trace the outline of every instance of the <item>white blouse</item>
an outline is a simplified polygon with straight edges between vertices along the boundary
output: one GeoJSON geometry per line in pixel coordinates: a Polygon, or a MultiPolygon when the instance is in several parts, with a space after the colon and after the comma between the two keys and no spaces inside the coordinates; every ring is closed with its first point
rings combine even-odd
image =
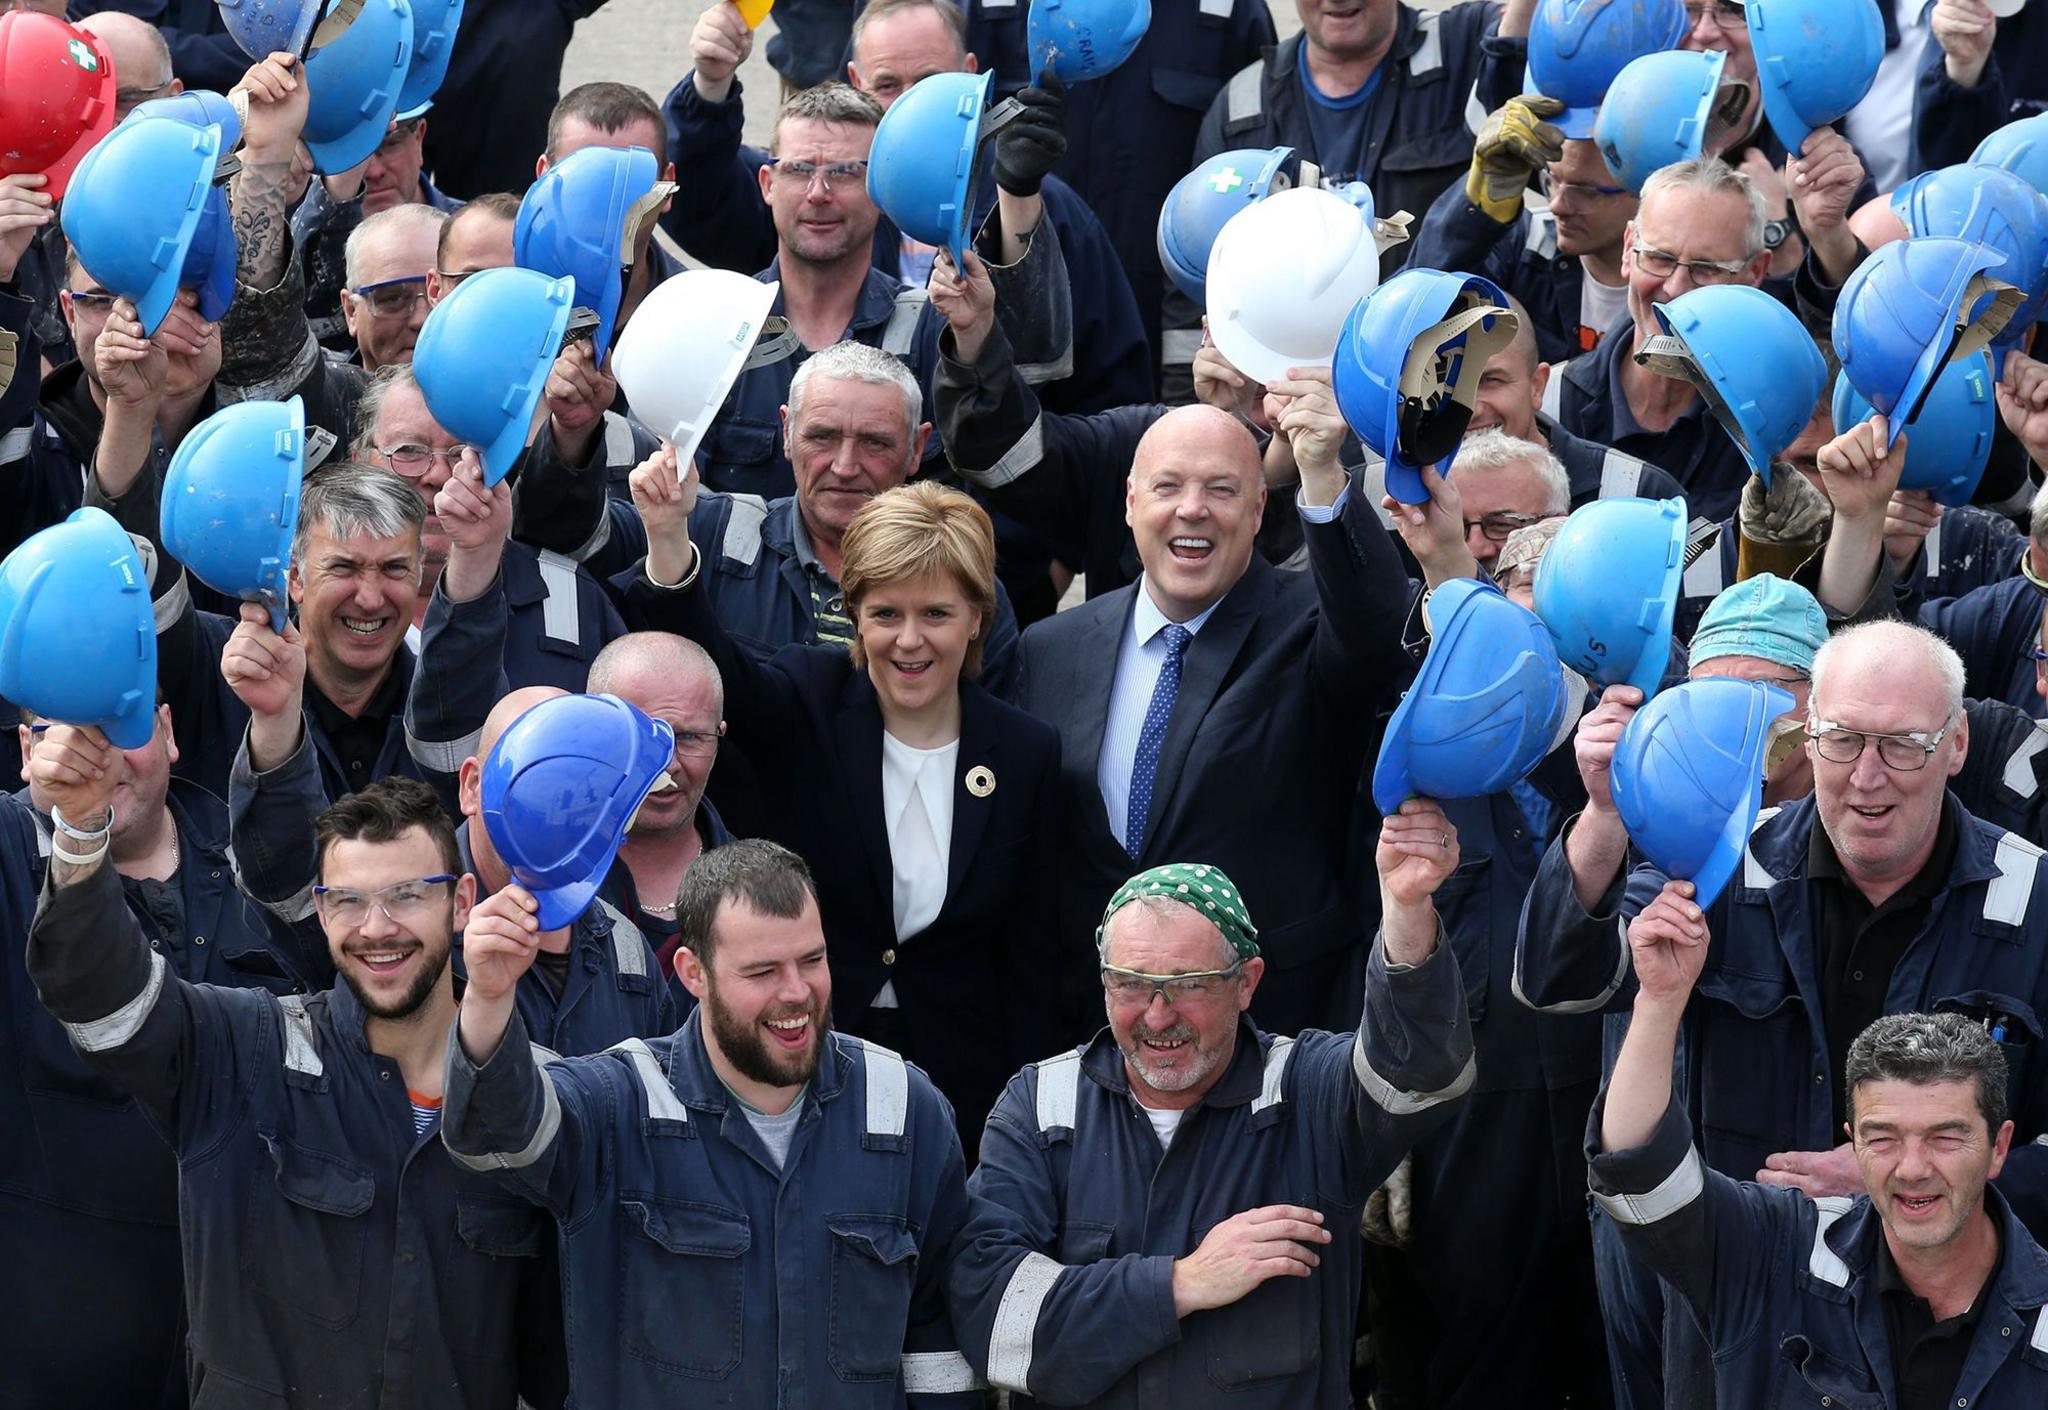
{"type": "Polygon", "coordinates": [[[883,800],[893,877],[893,906],[896,937],[900,941],[920,933],[938,917],[947,893],[954,800],[954,781],[959,747],[957,739],[935,749],[921,750],[903,743],[885,731],[883,735],[883,800]]]}

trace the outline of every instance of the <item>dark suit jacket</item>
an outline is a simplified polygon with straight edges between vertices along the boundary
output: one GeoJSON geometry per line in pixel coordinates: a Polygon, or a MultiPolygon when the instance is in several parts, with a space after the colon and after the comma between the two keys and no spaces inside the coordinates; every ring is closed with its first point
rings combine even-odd
{"type": "Polygon", "coordinates": [[[1142,855],[1131,859],[1110,830],[1096,776],[1118,657],[1140,582],[1033,625],[1022,637],[1018,703],[1060,729],[1066,850],[1061,859],[1060,937],[1069,952],[1088,946],[1110,894],[1137,870],[1174,861],[1220,865],[1242,888],[1268,967],[1251,1011],[1262,1028],[1286,1034],[1356,1016],[1370,939],[1345,862],[1353,799],[1383,716],[1410,674],[1398,635],[1412,592],[1388,533],[1355,492],[1346,491],[1340,515],[1328,525],[1303,524],[1311,565],[1307,574],[1274,569],[1257,556],[1187,649],[1180,689],[1161,752],[1142,855]]]}
{"type": "MultiPolygon", "coordinates": [[[[728,733],[724,746],[749,764],[749,814],[767,835],[801,854],[814,870],[832,970],[835,1023],[840,1029],[902,1047],[955,1105],[965,1148],[974,1151],[988,1109],[1017,1068],[1078,1039],[1060,1026],[1052,948],[1059,804],[1059,739],[1052,728],[964,680],[960,688],[962,713],[946,900],[930,927],[901,943],[894,934],[892,865],[882,794],[882,720],[874,687],[842,647],[790,645],[763,660],[727,638],[701,593],[654,590],[636,568],[629,620],[690,636],[712,654],[723,676],[728,733]],[[996,786],[983,798],[968,791],[965,779],[978,766],[992,771],[996,786]],[[871,999],[892,979],[900,1008],[896,1015],[870,1009],[871,999]]],[[[709,791],[720,810],[723,766],[714,771],[709,791]]]]}

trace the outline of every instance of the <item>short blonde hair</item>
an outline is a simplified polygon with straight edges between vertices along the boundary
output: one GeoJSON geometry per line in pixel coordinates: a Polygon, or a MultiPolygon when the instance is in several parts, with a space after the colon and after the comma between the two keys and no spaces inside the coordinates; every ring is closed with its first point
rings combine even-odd
{"type": "MultiPolygon", "coordinates": [[[[968,644],[962,672],[969,680],[978,677],[983,645],[996,613],[995,543],[989,515],[969,495],[933,482],[918,482],[886,490],[860,509],[841,537],[841,587],[849,616],[857,618],[860,602],[868,592],[937,573],[949,574],[981,617],[981,629],[968,644]]],[[[866,669],[865,653],[857,633],[851,647],[855,664],[866,669]]]]}

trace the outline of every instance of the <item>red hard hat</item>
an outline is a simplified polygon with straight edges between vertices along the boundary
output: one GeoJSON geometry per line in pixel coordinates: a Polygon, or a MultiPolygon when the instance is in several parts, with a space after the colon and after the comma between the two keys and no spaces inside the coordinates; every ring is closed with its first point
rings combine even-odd
{"type": "Polygon", "coordinates": [[[60,199],[73,169],[86,152],[114,126],[116,78],[110,53],[99,39],[53,16],[33,11],[13,11],[0,15],[0,175],[41,172],[49,178],[44,193],[60,199]]]}

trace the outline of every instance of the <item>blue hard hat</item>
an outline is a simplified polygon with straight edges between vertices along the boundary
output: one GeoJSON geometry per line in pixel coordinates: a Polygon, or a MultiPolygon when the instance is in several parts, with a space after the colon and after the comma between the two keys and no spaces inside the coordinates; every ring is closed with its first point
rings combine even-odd
{"type": "Polygon", "coordinates": [[[1747,0],[1745,11],[1764,110],[1771,127],[1789,152],[1798,155],[1811,132],[1843,118],[1868,94],[1886,49],[1883,21],[1874,0],[1747,0]]]}
{"type": "Polygon", "coordinates": [[[1649,339],[1635,356],[1638,362],[1668,376],[1680,377],[1696,386],[1753,471],[1770,484],[1772,459],[1799,438],[1827,386],[1825,358],[1796,314],[1758,287],[1731,284],[1697,287],[1668,302],[1654,303],[1653,312],[1666,337],[1649,339]]]}
{"type": "Polygon", "coordinates": [[[2022,299],[2017,287],[1982,277],[2005,262],[2002,255],[1987,246],[1958,239],[1919,237],[1886,243],[1849,274],[1839,293],[1832,324],[1833,343],[1850,384],[1888,421],[1890,442],[1918,412],[1943,365],[1985,346],[2004,326],[2022,299]]]}
{"type": "Polygon", "coordinates": [[[1542,623],[1488,581],[1459,578],[1437,588],[1425,604],[1433,638],[1419,673],[1388,722],[1373,774],[1372,790],[1376,808],[1389,815],[1410,795],[1447,800],[1487,796],[1523,779],[1562,738],[1568,701],[1556,649],[1542,623]]]}
{"type": "MultiPolygon", "coordinates": [[[[183,265],[178,286],[197,291],[201,316],[215,322],[223,318],[233,299],[238,262],[238,245],[224,183],[215,182],[208,192],[183,265]]],[[[212,126],[220,128],[220,152],[223,159],[241,142],[242,122],[232,103],[224,95],[204,90],[194,90],[138,104],[123,122],[165,117],[197,129],[212,126]]]]}
{"type": "Polygon", "coordinates": [[[288,615],[287,573],[291,560],[306,453],[303,402],[296,396],[287,402],[255,401],[226,406],[189,432],[172,458],[161,491],[161,529],[163,546],[206,584],[226,596],[268,605],[273,630],[282,632],[288,615]]]}
{"type": "Polygon", "coordinates": [[[559,354],[573,304],[574,282],[565,277],[552,280],[527,268],[507,267],[482,270],[464,279],[430,311],[416,342],[412,366],[429,411],[451,435],[481,447],[486,484],[501,482],[523,453],[550,370],[559,354]]]}
{"type": "Polygon", "coordinates": [[[2006,258],[1999,275],[2020,289],[2024,299],[2001,335],[2002,341],[2017,342],[2048,305],[2048,198],[2018,175],[1998,166],[1972,163],[1955,165],[1920,174],[1903,185],[1892,197],[1892,207],[1914,237],[1951,237],[1986,245],[2006,258]]]}
{"type": "Polygon", "coordinates": [[[312,36],[327,7],[323,0],[216,0],[225,28],[242,50],[253,59],[262,60],[273,52],[286,51],[303,57],[308,51],[312,36]]]}
{"type": "Polygon", "coordinates": [[[1224,224],[1241,209],[1293,185],[1292,147],[1276,147],[1269,149],[1233,149],[1208,158],[1177,181],[1161,207],[1157,228],[1157,250],[1162,267],[1175,287],[1199,307],[1206,307],[1206,274],[1210,251],[1224,224]]]}
{"type": "Polygon", "coordinates": [[[542,174],[522,199],[514,226],[515,264],[552,278],[567,277],[575,282],[575,306],[594,311],[599,319],[594,342],[594,354],[600,363],[610,349],[624,286],[624,270],[633,262],[636,206],[656,188],[661,169],[654,154],[643,148],[584,147],[569,154],[542,174]]]}
{"type": "Polygon", "coordinates": [[[1669,666],[1675,610],[1685,567],[1687,512],[1682,499],[1613,498],[1596,500],[1571,513],[1539,561],[1533,585],[1535,610],[1556,645],[1561,663],[1601,687],[1625,683],[1642,691],[1646,700],[1655,694],[1669,666]]]}
{"type": "MultiPolygon", "coordinates": [[[[154,118],[121,123],[85,156],[73,174],[62,204],[61,225],[85,270],[107,290],[134,303],[147,337],[155,334],[187,277],[188,261],[206,214],[223,133],[217,126],[194,127],[180,121],[154,118]]],[[[228,234],[229,279],[233,269],[232,234],[228,234]]],[[[212,244],[218,250],[221,236],[217,227],[212,244]]]]}
{"type": "Polygon", "coordinates": [[[1791,693],[1767,682],[1712,677],[1680,683],[1641,708],[1624,729],[1612,762],[1612,796],[1634,846],[1667,877],[1692,881],[1697,905],[1706,908],[1720,894],[1743,854],[1761,804],[1765,755],[1772,723],[1796,704],[1791,693]]]}
{"type": "Polygon", "coordinates": [[[1623,186],[1639,195],[1649,176],[1662,167],[1699,158],[1732,122],[1731,113],[1747,102],[1747,85],[1723,83],[1724,53],[1665,50],[1629,60],[1610,85],[1595,122],[1593,137],[1608,168],[1623,186]]]}
{"type": "Polygon", "coordinates": [[[242,121],[232,102],[222,94],[207,90],[188,90],[177,94],[145,101],[135,106],[123,121],[136,121],[151,118],[170,118],[193,127],[218,126],[221,130],[221,151],[224,156],[241,144],[242,121]]]}
{"type": "Polygon", "coordinates": [[[889,106],[875,132],[866,176],[870,199],[910,238],[949,249],[956,266],[965,269],[965,250],[970,244],[984,110],[993,75],[950,72],[930,75],[913,85],[889,106]]]}
{"type": "Polygon", "coordinates": [[[2038,191],[2048,192],[2048,113],[2037,113],[2009,122],[1987,135],[1970,156],[1971,163],[1996,166],[2012,172],[2038,191]]]}
{"type": "Polygon", "coordinates": [[[117,748],[138,749],[154,735],[157,667],[156,628],[147,574],[132,539],[105,510],[85,507],[25,540],[0,563],[0,695],[52,721],[100,727],[117,748]]]}
{"type": "Polygon", "coordinates": [[[344,172],[368,159],[381,146],[396,113],[412,55],[412,15],[409,0],[366,0],[358,16],[339,36],[316,51],[304,64],[304,77],[309,90],[307,119],[302,134],[316,171],[326,176],[344,172]]]}
{"type": "Polygon", "coordinates": [[[1428,500],[1420,470],[1454,456],[1471,416],[1484,363],[1511,342],[1518,325],[1501,290],[1486,278],[1412,267],[1401,271],[1358,301],[1342,329],[1333,367],[1333,387],[1342,415],[1363,443],[1385,460],[1386,491],[1402,503],[1421,504],[1428,500]]]}
{"type": "MultiPolygon", "coordinates": [[[[1996,379],[1989,350],[1950,362],[1936,378],[1918,413],[1905,426],[1910,442],[1899,488],[1928,491],[1937,502],[1952,507],[1969,504],[1986,465],[1998,420],[1995,393],[1996,379]]],[[[1873,416],[1871,403],[1854,389],[1844,372],[1835,382],[1832,404],[1834,426],[1838,433],[1873,416]]]]}
{"type": "Polygon", "coordinates": [[[1151,18],[1150,0],[1030,0],[1027,22],[1027,50],[1033,75],[1051,67],[1061,80],[1069,83],[1104,76],[1126,61],[1144,38],[1151,18]]]}
{"type": "Polygon", "coordinates": [[[1549,120],[1569,139],[1591,138],[1598,109],[1613,81],[1627,64],[1643,55],[1676,49],[1689,30],[1683,0],[1631,0],[1626,4],[1609,0],[1542,0],[1531,18],[1527,42],[1527,90],[1565,103],[1565,112],[1549,120]]]}
{"type": "Polygon", "coordinates": [[[481,769],[481,817],[491,842],[517,882],[535,896],[541,930],[554,930],[572,922],[591,904],[607,874],[637,810],[670,763],[674,746],[673,729],[614,695],[563,695],[542,701],[517,717],[498,739],[481,769]]]}
{"type": "Polygon", "coordinates": [[[400,117],[414,116],[428,105],[444,80],[466,0],[411,0],[412,20],[412,52],[397,106],[400,117]]]}

